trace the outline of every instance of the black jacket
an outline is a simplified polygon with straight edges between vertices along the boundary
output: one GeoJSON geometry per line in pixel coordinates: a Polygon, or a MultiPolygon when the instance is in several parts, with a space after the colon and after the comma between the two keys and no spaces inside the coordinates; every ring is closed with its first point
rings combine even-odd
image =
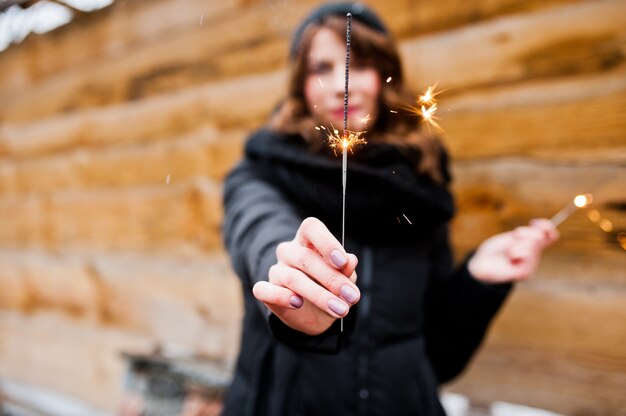
{"type": "MultiPolygon", "coordinates": [[[[454,271],[447,233],[447,221],[427,219],[416,225],[396,217],[404,233],[396,239],[379,230],[380,238],[370,233],[346,230],[346,249],[360,258],[357,270],[361,299],[344,320],[344,331],[340,333],[338,320],[328,331],[318,336],[307,336],[286,326],[252,296],[252,287],[258,280],[266,280],[269,267],[276,262],[275,248],[280,242],[292,240],[304,217],[317,214],[329,225],[322,207],[300,201],[295,196],[307,181],[296,173],[304,167],[312,172],[310,188],[319,195],[318,177],[323,177],[327,159],[334,176],[338,171],[331,156],[307,154],[303,146],[291,146],[293,138],[284,138],[262,131],[248,143],[245,158],[226,179],[224,192],[225,212],[224,232],[226,244],[236,271],[242,281],[245,303],[245,312],[241,348],[234,379],[225,399],[224,415],[440,415],[444,413],[438,398],[438,386],[454,377],[463,369],[481,341],[489,323],[508,293],[509,285],[492,286],[481,284],[470,276],[464,263],[454,271]],[[293,182],[299,184],[295,191],[272,172],[282,169],[292,173],[293,182]]],[[[358,188],[359,160],[350,165],[356,179],[349,179],[348,191],[358,188]]],[[[371,224],[353,224],[352,229],[369,230],[371,224]]],[[[373,188],[370,195],[383,195],[386,190],[373,188]]],[[[337,223],[332,223],[329,229],[337,233],[337,223]]],[[[422,198],[416,205],[421,207],[428,205],[422,198]]],[[[415,182],[422,191],[425,185],[415,182]]],[[[415,211],[414,216],[426,216],[415,211]]],[[[367,185],[375,182],[369,177],[367,185]]]]}

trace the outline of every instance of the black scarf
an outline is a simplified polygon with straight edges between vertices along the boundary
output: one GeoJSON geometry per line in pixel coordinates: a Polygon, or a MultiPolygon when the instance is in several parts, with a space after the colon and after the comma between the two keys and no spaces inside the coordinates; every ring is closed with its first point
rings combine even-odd
{"type": "MultiPolygon", "coordinates": [[[[346,234],[364,242],[399,241],[414,239],[451,219],[454,212],[453,198],[447,187],[437,184],[425,175],[417,175],[415,167],[419,156],[417,152],[401,151],[393,145],[381,143],[368,143],[348,155],[346,198],[346,234]]],[[[341,232],[342,200],[342,159],[329,148],[320,153],[312,153],[300,136],[279,134],[268,130],[261,130],[251,136],[246,144],[245,151],[247,158],[256,164],[263,178],[279,188],[297,207],[304,216],[313,216],[319,218],[337,235],[341,232]]],[[[442,169],[448,182],[447,156],[443,155],[442,169]]]]}

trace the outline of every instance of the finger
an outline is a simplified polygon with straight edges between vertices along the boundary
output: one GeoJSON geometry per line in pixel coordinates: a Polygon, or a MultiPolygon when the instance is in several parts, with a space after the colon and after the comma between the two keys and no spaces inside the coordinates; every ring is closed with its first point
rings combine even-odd
{"type": "Polygon", "coordinates": [[[526,239],[528,240],[521,240],[511,245],[508,251],[508,255],[511,260],[516,261],[524,260],[536,254],[539,250],[538,243],[532,240],[526,239]]]}
{"type": "Polygon", "coordinates": [[[253,287],[253,295],[259,300],[269,306],[270,305],[290,309],[299,309],[303,304],[303,299],[297,294],[287,288],[275,285],[265,281],[259,281],[253,287]]]}
{"type": "MultiPolygon", "coordinates": [[[[308,276],[316,281],[322,286],[337,296],[341,297],[350,304],[356,303],[360,297],[360,292],[356,285],[343,273],[330,265],[321,257],[319,253],[295,243],[280,244],[277,248],[277,256],[282,264],[285,264],[303,272],[308,276]]],[[[352,268],[356,266],[354,259],[351,259],[352,264],[349,262],[345,265],[352,268]]]]}
{"type": "Polygon", "coordinates": [[[296,239],[301,245],[314,247],[323,257],[328,263],[338,269],[343,269],[348,262],[347,254],[342,246],[339,242],[322,222],[318,218],[310,217],[304,220],[301,224],[296,235],[296,239]]]}
{"type": "Polygon", "coordinates": [[[340,318],[347,314],[349,307],[347,303],[315,282],[301,271],[295,268],[282,264],[276,264],[270,268],[269,274],[270,282],[277,285],[287,288],[301,296],[304,300],[308,301],[321,310],[333,317],[340,318]]]}
{"type": "Polygon", "coordinates": [[[538,244],[542,243],[545,239],[545,232],[541,229],[536,227],[526,226],[521,226],[514,229],[513,234],[517,241],[523,241],[534,242],[538,244]]]}
{"type": "Polygon", "coordinates": [[[506,281],[513,282],[522,281],[527,279],[531,276],[532,268],[527,266],[528,265],[523,265],[519,267],[517,267],[512,271],[510,273],[506,281]]]}
{"type": "Polygon", "coordinates": [[[530,226],[540,229],[544,232],[545,239],[546,244],[551,244],[559,239],[560,234],[556,226],[550,220],[543,218],[536,219],[532,219],[529,223],[530,226]]]}
{"type": "Polygon", "coordinates": [[[534,249],[531,247],[516,245],[510,249],[508,255],[510,260],[514,263],[518,263],[518,262],[527,260],[528,258],[532,256],[534,249]]]}

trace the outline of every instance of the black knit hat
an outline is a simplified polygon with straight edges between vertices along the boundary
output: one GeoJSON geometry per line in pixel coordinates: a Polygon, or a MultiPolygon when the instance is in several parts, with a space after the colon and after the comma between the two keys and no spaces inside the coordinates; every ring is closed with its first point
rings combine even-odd
{"type": "Polygon", "coordinates": [[[330,4],[325,4],[312,11],[307,18],[305,18],[295,31],[292,38],[289,55],[292,60],[295,58],[304,30],[311,24],[320,24],[327,16],[334,15],[346,17],[347,13],[351,13],[354,19],[385,35],[390,33],[380,18],[369,8],[361,3],[332,3],[330,4]]]}

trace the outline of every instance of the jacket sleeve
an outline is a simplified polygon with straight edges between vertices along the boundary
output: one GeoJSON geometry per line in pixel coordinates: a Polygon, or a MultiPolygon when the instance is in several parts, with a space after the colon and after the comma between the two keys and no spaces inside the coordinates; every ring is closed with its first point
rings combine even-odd
{"type": "Polygon", "coordinates": [[[448,240],[448,227],[444,226],[437,232],[433,255],[433,268],[427,298],[425,317],[426,349],[439,383],[444,383],[454,378],[463,370],[482,341],[490,323],[512,288],[512,284],[485,284],[473,278],[467,268],[467,263],[471,255],[454,271],[452,254],[448,240]]]}
{"type": "Polygon", "coordinates": [[[226,247],[230,255],[233,266],[242,283],[246,302],[253,302],[258,306],[257,311],[264,316],[268,329],[274,338],[290,347],[298,350],[331,353],[339,349],[339,332],[336,324],[324,333],[316,336],[310,336],[290,328],[268,310],[266,306],[253,297],[252,288],[256,282],[263,280],[267,281],[269,268],[277,262],[276,248],[280,243],[294,238],[303,218],[283,194],[268,182],[262,179],[256,170],[253,162],[244,159],[227,177],[224,186],[224,214],[223,233],[226,247]]]}

